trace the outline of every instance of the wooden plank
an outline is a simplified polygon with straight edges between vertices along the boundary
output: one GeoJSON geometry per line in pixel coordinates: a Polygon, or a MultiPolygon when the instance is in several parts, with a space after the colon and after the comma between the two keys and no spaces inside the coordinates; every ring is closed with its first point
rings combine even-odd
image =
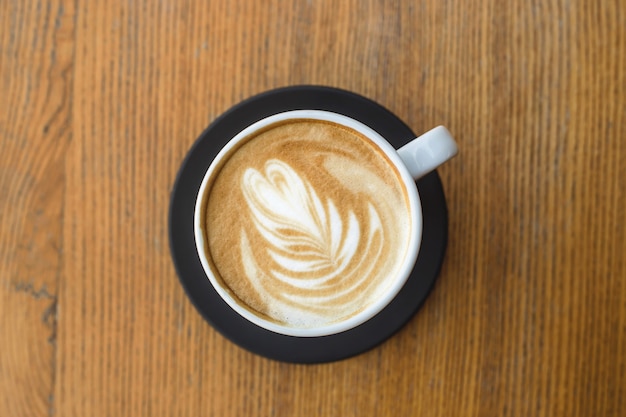
{"type": "Polygon", "coordinates": [[[45,3],[0,2],[0,193],[0,373],[0,415],[33,416],[51,415],[54,411],[53,387],[56,379],[56,351],[58,288],[61,279],[64,247],[61,233],[64,216],[63,198],[65,191],[65,155],[71,142],[73,55],[73,10],[61,2],[54,1],[45,3]]]}

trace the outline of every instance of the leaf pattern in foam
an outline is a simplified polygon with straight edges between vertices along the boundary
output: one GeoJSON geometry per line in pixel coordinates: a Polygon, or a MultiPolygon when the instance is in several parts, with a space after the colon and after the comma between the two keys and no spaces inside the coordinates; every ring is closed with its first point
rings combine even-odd
{"type": "MultiPolygon", "coordinates": [[[[343,218],[330,198],[324,204],[313,187],[285,162],[275,159],[266,161],[263,173],[251,168],[247,169],[242,178],[241,187],[256,229],[268,244],[267,253],[276,265],[275,269],[263,271],[255,260],[246,231],[241,230],[241,254],[246,273],[261,297],[275,299],[274,308],[282,311],[277,314],[285,316],[293,314],[294,303],[303,306],[309,296],[323,303],[333,299],[346,296],[366,281],[382,250],[382,227],[378,213],[372,205],[368,204],[369,221],[364,231],[352,210],[343,218]],[[333,280],[340,276],[348,277],[358,273],[363,274],[348,287],[338,288],[323,296],[318,292],[333,288],[333,280]],[[274,279],[290,288],[307,291],[308,296],[301,292],[276,294],[276,291],[268,291],[274,279]]],[[[349,302],[357,308],[362,303],[357,297],[349,297],[349,302]]],[[[321,303],[317,308],[324,308],[321,303]]]]}
{"type": "Polygon", "coordinates": [[[242,183],[242,190],[258,231],[273,248],[269,250],[270,256],[286,270],[297,271],[311,271],[331,267],[341,269],[354,254],[360,234],[359,225],[354,213],[350,212],[346,231],[337,209],[332,200],[328,200],[325,208],[313,187],[303,179],[286,163],[276,159],[266,161],[264,175],[251,167],[244,172],[242,183]]]}

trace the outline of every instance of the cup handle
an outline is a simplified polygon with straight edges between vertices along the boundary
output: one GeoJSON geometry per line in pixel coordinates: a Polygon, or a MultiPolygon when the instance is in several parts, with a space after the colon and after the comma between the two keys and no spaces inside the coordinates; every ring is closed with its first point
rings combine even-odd
{"type": "Polygon", "coordinates": [[[413,177],[416,180],[424,176],[436,168],[456,155],[458,151],[457,145],[449,131],[443,126],[438,126],[413,140],[397,150],[399,155],[413,177]]]}

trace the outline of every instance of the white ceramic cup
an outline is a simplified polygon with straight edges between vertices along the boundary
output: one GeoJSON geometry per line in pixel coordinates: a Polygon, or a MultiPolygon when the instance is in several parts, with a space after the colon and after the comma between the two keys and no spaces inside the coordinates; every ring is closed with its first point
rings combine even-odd
{"type": "Polygon", "coordinates": [[[218,154],[208,169],[201,184],[196,202],[194,218],[194,231],[197,251],[204,270],[213,287],[222,299],[234,310],[245,319],[263,328],[281,334],[300,337],[316,337],[334,334],[349,330],[369,320],[385,308],[395,297],[404,285],[415,265],[420,248],[422,233],[422,212],[420,200],[415,181],[433,170],[454,156],[458,152],[456,143],[446,128],[441,125],[425,133],[396,151],[381,135],[363,123],[346,116],[326,111],[314,110],[297,110],[272,115],[247,127],[231,139],[218,154]],[[404,186],[408,192],[409,208],[412,217],[409,244],[404,258],[397,274],[388,277],[392,282],[386,291],[374,302],[360,312],[342,321],[313,328],[299,328],[278,324],[255,314],[240,304],[213,274],[207,259],[204,245],[205,239],[201,215],[204,196],[219,163],[238,143],[261,129],[290,119],[311,119],[328,121],[349,127],[370,139],[386,154],[399,171],[404,186]]]}

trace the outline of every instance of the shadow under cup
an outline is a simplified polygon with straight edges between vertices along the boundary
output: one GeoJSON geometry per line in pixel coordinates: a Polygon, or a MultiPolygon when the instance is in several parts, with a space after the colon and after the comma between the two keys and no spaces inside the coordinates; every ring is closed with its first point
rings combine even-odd
{"type": "Polygon", "coordinates": [[[415,182],[395,149],[375,131],[354,119],[327,111],[301,110],[277,114],[256,122],[239,133],[219,152],[204,176],[197,199],[194,216],[194,232],[196,245],[203,269],[219,296],[242,317],[263,328],[281,334],[302,337],[314,337],[335,334],[351,329],[367,321],[387,306],[399,292],[410,274],[418,255],[422,229],[421,207],[415,182]]]}

